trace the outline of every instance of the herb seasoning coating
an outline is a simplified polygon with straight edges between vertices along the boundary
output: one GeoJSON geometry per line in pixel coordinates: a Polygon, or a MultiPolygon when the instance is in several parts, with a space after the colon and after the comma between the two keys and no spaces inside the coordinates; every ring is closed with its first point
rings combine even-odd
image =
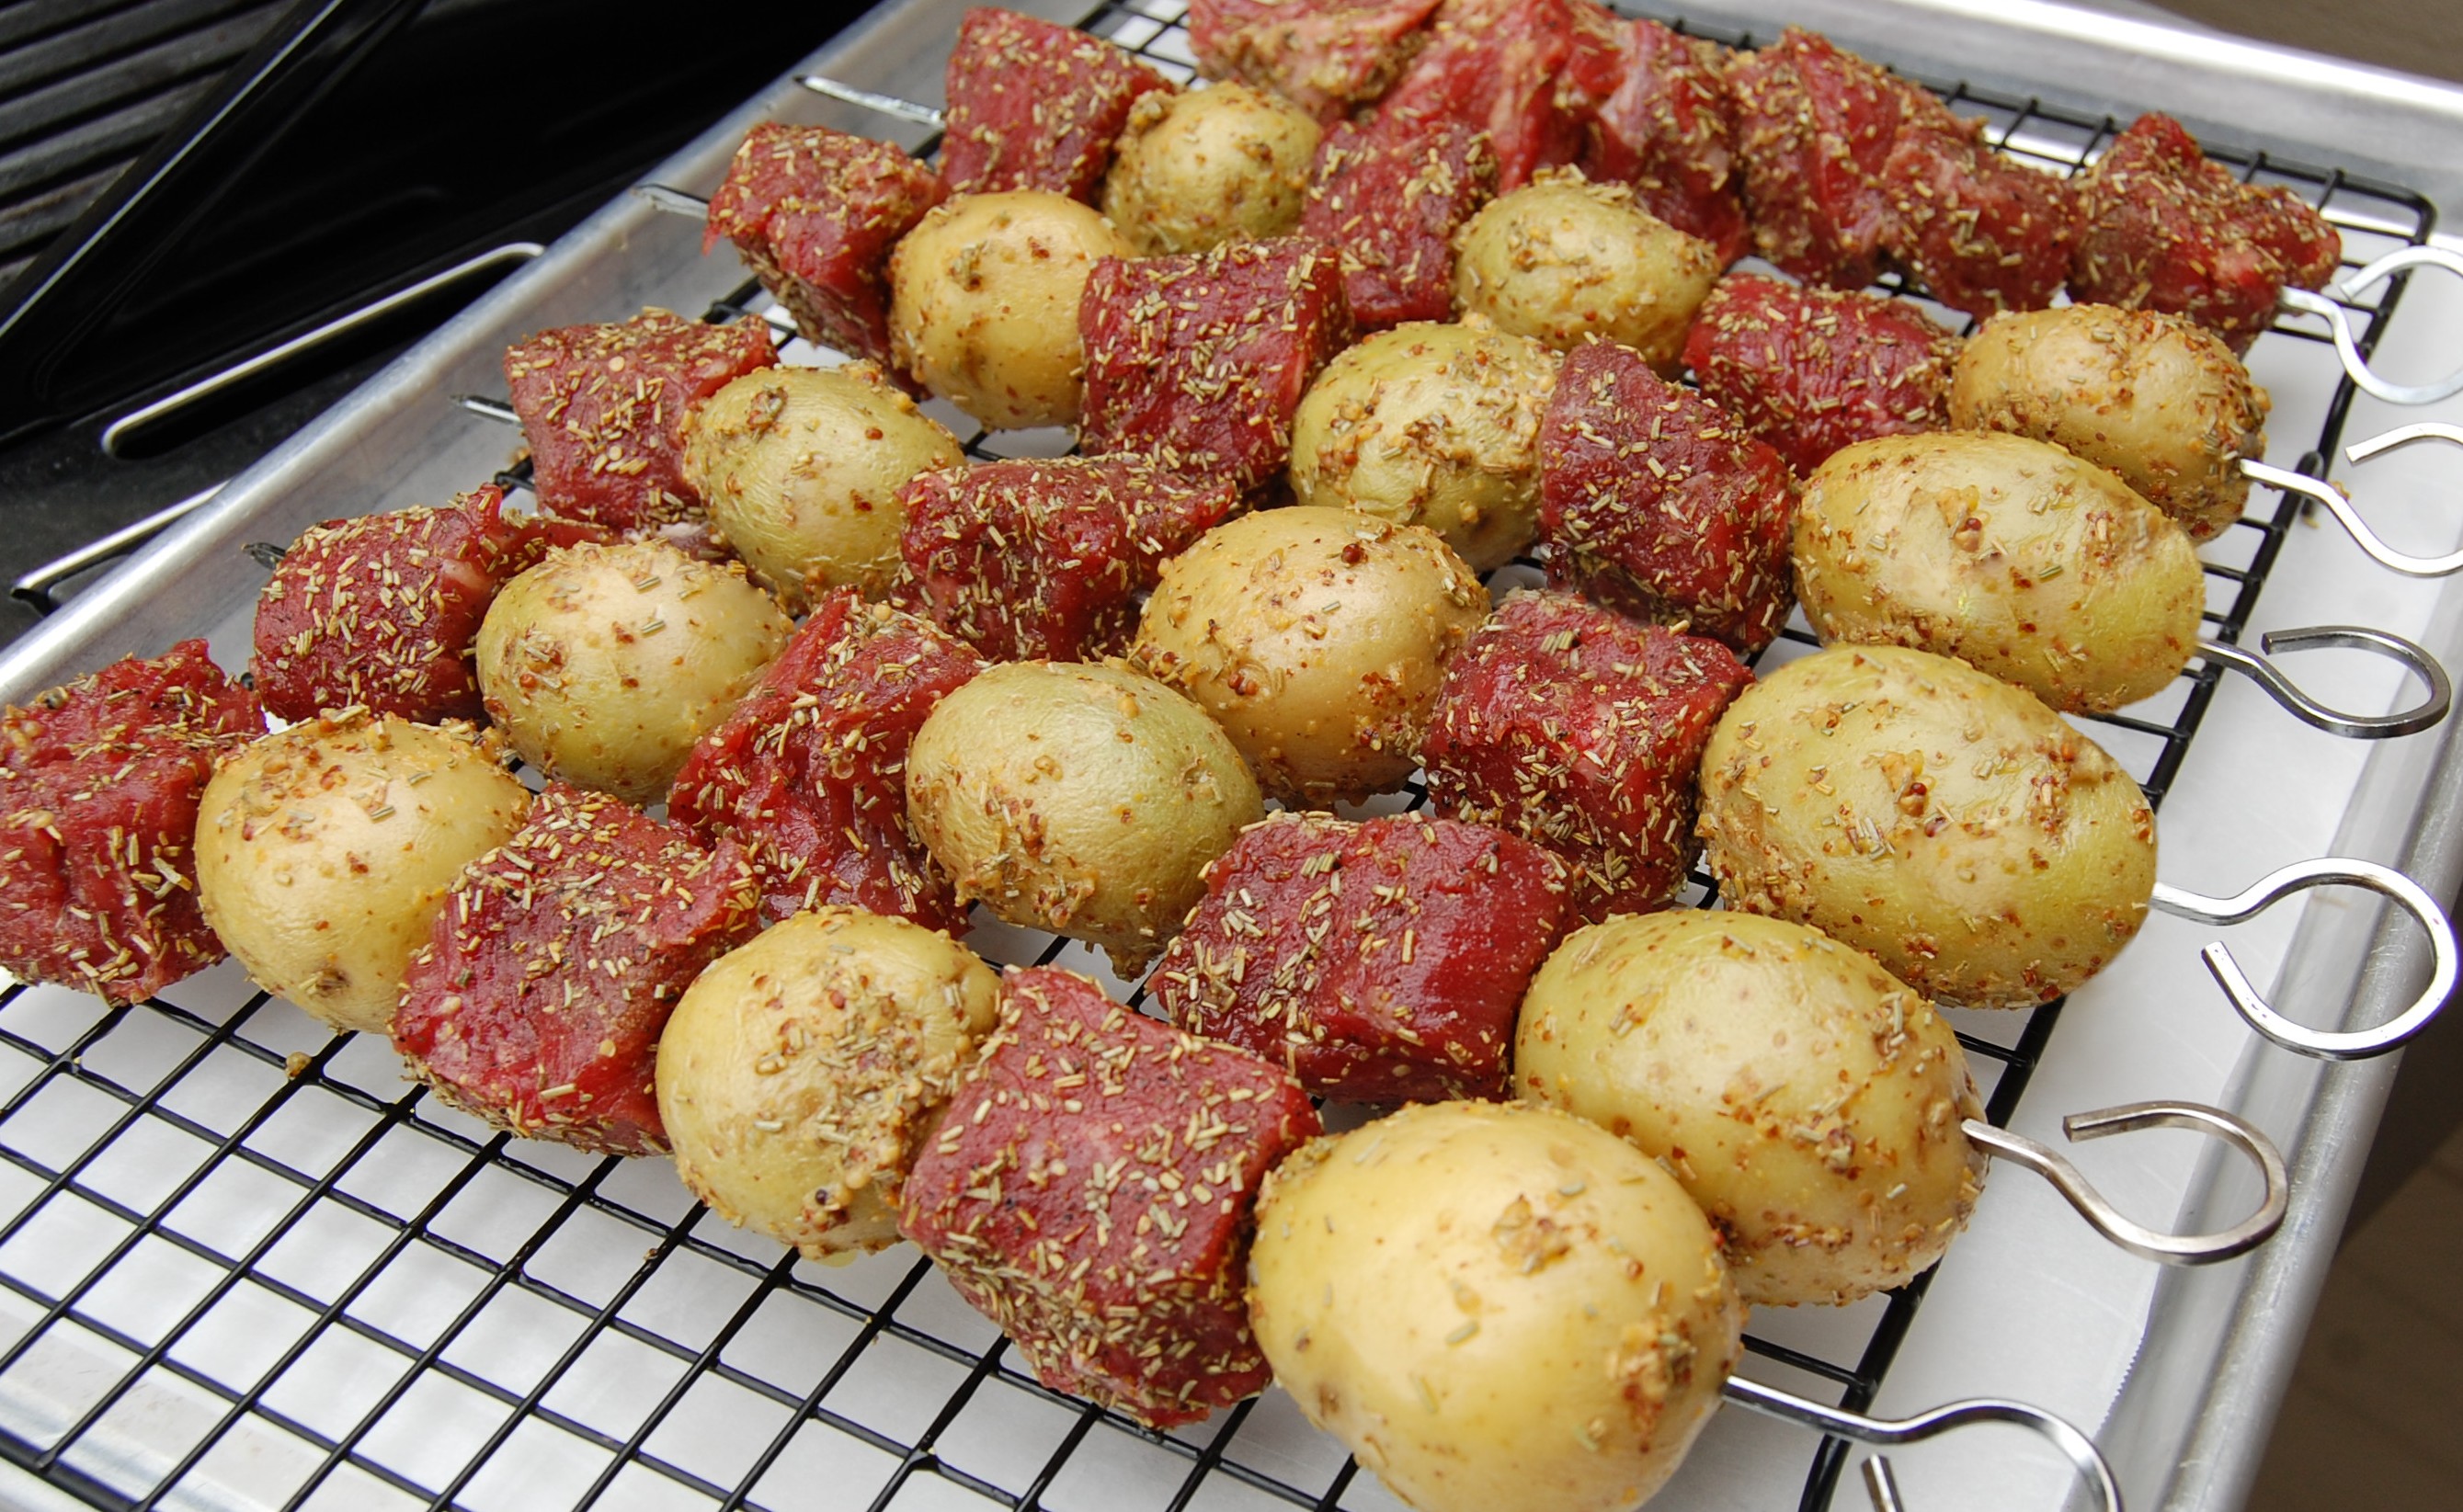
{"type": "Polygon", "coordinates": [[[1735,150],[1737,128],[1735,101],[1723,72],[1728,52],[1710,41],[1687,37],[1653,20],[1619,18],[1614,24],[1605,92],[1588,128],[1579,165],[1590,180],[1630,184],[1642,207],[1669,226],[1710,243],[1722,268],[1751,249],[1752,234],[1742,200],[1742,171],[1735,150]]]}
{"type": "Polygon", "coordinates": [[[1137,99],[1147,92],[1171,90],[1169,80],[1110,43],[1071,28],[1003,10],[977,7],[965,14],[946,70],[947,111],[941,167],[952,192],[961,195],[1026,189],[1046,190],[1092,204],[1101,188],[1114,148],[1137,99]]]}
{"type": "Polygon", "coordinates": [[[1452,315],[1453,235],[1496,189],[1496,159],[1484,135],[1455,120],[1411,118],[1367,127],[1348,120],[1329,128],[1319,145],[1298,233],[1340,251],[1349,310],[1361,330],[1376,332],[1408,320],[1442,321],[1452,315]]]}
{"type": "Polygon", "coordinates": [[[1289,98],[1327,125],[1378,99],[1392,86],[1427,39],[1426,25],[1440,0],[1192,0],[1187,18],[1190,47],[1204,75],[1215,78],[1236,78],[1289,98]]]}

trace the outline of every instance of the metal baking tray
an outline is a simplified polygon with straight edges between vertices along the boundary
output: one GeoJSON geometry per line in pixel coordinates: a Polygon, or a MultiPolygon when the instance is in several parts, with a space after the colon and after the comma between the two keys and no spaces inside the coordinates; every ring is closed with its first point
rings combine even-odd
{"type": "MultiPolygon", "coordinates": [[[[225,966],[129,1010],[51,987],[0,997],[0,1499],[30,1506],[1388,1507],[1393,1501],[1277,1394],[1161,1436],[1045,1391],[909,1248],[826,1270],[709,1220],[659,1161],[603,1161],[495,1134],[408,1088],[381,1042],[335,1038],[225,966]]],[[[2150,937],[2065,1008],[1957,1017],[1998,1121],[2043,1127],[2068,1109],[2159,1091],[2226,1102],[2270,1130],[2294,1158],[2297,1198],[2284,1234],[2248,1261],[2163,1276],[2089,1252],[2012,1177],[1998,1183],[1933,1284],[1845,1309],[1756,1315],[1749,1373],[1834,1401],[1910,1410],[1962,1388],[2050,1399],[2103,1439],[2138,1507],[2235,1507],[2247,1492],[2394,1065],[2327,1067],[2259,1047],[2219,1004],[2177,934],[2150,937]],[[2203,1069],[2211,1086],[2145,1088],[2120,1030],[2149,1001],[2216,1017],[2147,1059],[2203,1069]],[[2122,1349],[2099,1374],[2071,1357],[2070,1335],[2122,1349]]],[[[541,326],[622,317],[647,303],[692,313],[767,307],[730,256],[699,254],[699,229],[630,199],[612,204],[11,649],[0,665],[0,698],[14,701],[116,658],[206,634],[225,665],[244,665],[259,568],[244,551],[330,517],[442,500],[505,467],[515,439],[449,402],[500,390],[503,346],[541,326]]],[[[2250,174],[2300,186],[2344,225],[2351,261],[2434,236],[2435,205],[2463,186],[2463,92],[2056,6],[1822,1],[1732,12],[1724,3],[1687,8],[1695,29],[1733,41],[1798,21],[1941,87],[2021,154],[2075,165],[2140,108],[2169,108],[2250,174]]],[[[2358,754],[2204,672],[2095,731],[2165,803],[2166,873],[2226,893],[2307,847],[2401,863],[2442,897],[2463,877],[2463,796],[2451,728],[2358,754]]],[[[2463,594],[2385,579],[2283,500],[2210,549],[2211,631],[2228,639],[2357,600],[2452,662],[2463,645],[2463,594]]],[[[2321,1026],[2382,1022],[2426,980],[2418,935],[2346,902],[2310,905],[2232,939],[2288,1005],[2321,1026]]],[[[1660,1506],[1820,1507],[1838,1489],[1844,1447],[1724,1414],[1660,1506]]],[[[869,89],[932,103],[962,0],[903,0],[878,9],[806,66],[869,89]]],[[[2276,460],[2330,450],[2359,410],[2320,334],[2293,323],[2252,356],[2277,393],[2276,460]]],[[[2063,1481],[2009,1439],[1901,1458],[1910,1504],[2060,1503],[2063,1481]]],[[[660,182],[707,192],[752,121],[782,116],[921,144],[925,130],[815,97],[787,78],[662,166],[660,182]]],[[[2366,343],[2405,373],[2463,352],[2463,290],[2391,287],[2357,313],[2366,343]]],[[[2239,1168],[2170,1146],[2135,1163],[2079,1158],[2123,1199],[2233,1216],[2239,1168]]],[[[1093,29],[1186,74],[1179,0],[1035,0],[1019,8],[1093,29]]],[[[2442,549],[2433,464],[2390,470],[2369,511],[2408,547],[2442,549]]],[[[1048,960],[1101,975],[1100,958],[1030,932],[985,926],[970,941],[997,961],[1048,960]]],[[[1005,455],[1060,450],[1063,433],[1000,436],[1005,455]]]]}

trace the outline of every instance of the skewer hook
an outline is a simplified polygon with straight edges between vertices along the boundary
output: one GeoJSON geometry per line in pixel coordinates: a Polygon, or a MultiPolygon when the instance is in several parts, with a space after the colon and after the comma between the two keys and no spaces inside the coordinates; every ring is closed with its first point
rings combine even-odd
{"type": "MultiPolygon", "coordinates": [[[[2068,1458],[2090,1494],[2089,1502],[2096,1512],[2124,1512],[2123,1497],[2107,1462],[2088,1436],[2063,1419],[2038,1407],[2004,1399],[1980,1398],[1948,1404],[1905,1419],[1885,1420],[1820,1404],[1733,1374],[1722,1387],[1726,1400],[1750,1411],[1867,1445],[1889,1447],[1923,1441],[1971,1423],[2002,1422],[2027,1428],[2047,1439],[2068,1458]]],[[[1877,1476],[1867,1463],[1866,1481],[1878,1508],[1890,1512],[1891,1503],[1882,1501],[1884,1485],[1894,1500],[1897,1488],[1885,1466],[1877,1476]]]]}
{"type": "Polygon", "coordinates": [[[2148,1128],[2167,1127],[2188,1129],[2218,1137],[2244,1153],[2258,1165],[2266,1192],[2256,1211],[2239,1222],[2211,1234],[2176,1235],[2149,1228],[2123,1215],[2059,1152],[2037,1141],[1974,1118],[1963,1124],[1971,1141],[2043,1176],[2100,1234],[2129,1253],[2163,1264],[2184,1265],[2213,1264],[2248,1252],[2278,1232],[2288,1209],[2289,1178],[2284,1159],[2271,1140],[2256,1127],[2224,1110],[2191,1102],[2143,1102],[2067,1115],[2062,1125],[2065,1137],[2076,1142],[2148,1128]]]}
{"type": "Polygon", "coordinates": [[[2362,390],[2387,402],[2405,405],[2427,404],[2463,392],[2463,368],[2426,384],[2396,384],[2375,375],[2358,346],[2345,305],[2354,302],[2360,292],[2384,280],[2416,266],[2432,266],[2463,278],[2463,256],[2440,248],[2414,245],[2392,251],[2318,292],[2286,287],[2278,292],[2279,307],[2296,313],[2319,315],[2326,321],[2345,371],[2362,390]]]}
{"type": "Polygon", "coordinates": [[[2266,632],[2259,640],[2263,656],[2238,646],[2202,637],[2198,655],[2252,678],[2280,705],[2307,724],[2349,739],[2373,740],[2410,734],[2432,727],[2444,719],[2452,706],[2452,683],[2445,670],[2426,649],[2408,639],[2383,631],[2362,626],[2318,626],[2266,632]],[[2300,689],[2265,656],[2330,646],[2371,651],[2397,662],[2425,684],[2428,695],[2411,708],[2388,715],[2358,715],[2328,708],[2300,689]]]}
{"type": "MultiPolygon", "coordinates": [[[[2329,482],[2251,459],[2243,459],[2238,465],[2244,476],[2266,486],[2300,495],[2324,508],[2372,560],[2392,571],[2415,577],[2447,576],[2463,569],[2463,550],[2432,557],[2416,556],[2392,548],[2358,514],[2344,489],[2329,482]]],[[[2463,445],[2463,427],[2430,421],[2406,425],[2347,445],[2344,453],[2355,464],[2420,440],[2437,440],[2463,445]]]]}

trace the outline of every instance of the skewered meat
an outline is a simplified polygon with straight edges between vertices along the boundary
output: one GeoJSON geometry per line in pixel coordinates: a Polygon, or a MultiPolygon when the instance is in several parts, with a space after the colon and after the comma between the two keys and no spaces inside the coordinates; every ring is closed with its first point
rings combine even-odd
{"type": "Polygon", "coordinates": [[[1391,87],[1427,39],[1426,26],[1440,0],[1194,0],[1188,16],[1189,41],[1202,72],[1210,77],[1236,78],[1289,97],[1329,124],[1378,99],[1391,87]]]}
{"type": "Polygon", "coordinates": [[[1920,277],[1936,301],[1979,319],[2002,311],[2029,311],[2046,308],[2062,287],[2082,227],[2079,192],[2069,181],[2018,163],[1991,150],[1982,140],[1982,123],[1955,117],[1929,95],[1911,91],[1908,114],[1882,171],[1895,220],[1887,244],[1896,260],[1920,277]]]}
{"type": "Polygon", "coordinates": [[[1617,21],[1600,104],[1591,119],[1579,164],[1589,179],[1630,184],[1642,206],[1662,221],[1711,244],[1724,267],[1750,249],[1752,235],[1741,196],[1742,173],[1736,159],[1736,105],[1723,70],[1725,51],[1709,42],[1684,36],[1655,21],[1641,18],[1617,21]]]}
{"type": "Polygon", "coordinates": [[[1166,78],[1113,45],[1076,30],[1000,9],[975,8],[963,20],[946,72],[947,112],[941,168],[952,193],[969,194],[1025,189],[1048,190],[1092,204],[1099,198],[1117,140],[1139,96],[1174,87],[1166,78]]]}
{"type": "Polygon", "coordinates": [[[1809,282],[1851,290],[1870,283],[1880,270],[1894,213],[1881,180],[1905,110],[1906,88],[1878,67],[1813,33],[1791,26],[1775,44],[1733,57],[1727,72],[1738,111],[1738,150],[1744,163],[1744,190],[1758,250],[1781,269],[1809,282]]]}
{"type": "Polygon", "coordinates": [[[1444,0],[1430,22],[1428,38],[1370,119],[1370,130],[1411,138],[1419,122],[1443,119],[1486,134],[1497,163],[1497,192],[1511,192],[1543,167],[1571,163],[1582,151],[1586,125],[1604,91],[1594,94],[1584,83],[1606,83],[1609,71],[1601,66],[1614,49],[1613,16],[1590,0],[1444,0]]]}
{"type": "Polygon", "coordinates": [[[1404,122],[1383,120],[1371,127],[1344,121],[1329,129],[1319,146],[1299,234],[1338,249],[1343,258],[1345,292],[1352,316],[1363,334],[1412,320],[1443,321],[1452,314],[1453,235],[1494,191],[1497,160],[1482,133],[1454,120],[1416,119],[1404,122]]]}

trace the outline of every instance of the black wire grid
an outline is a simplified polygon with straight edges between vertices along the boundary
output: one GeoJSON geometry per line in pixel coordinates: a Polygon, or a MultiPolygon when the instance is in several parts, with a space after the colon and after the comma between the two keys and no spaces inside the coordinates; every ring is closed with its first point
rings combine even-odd
{"type": "MultiPolygon", "coordinates": [[[[1347,1506],[1369,1490],[1354,1466],[1275,1394],[1165,1435],[1040,1387],[1001,1339],[905,1249],[838,1271],[801,1263],[710,1219],[656,1162],[596,1158],[491,1132],[403,1085],[381,1039],[327,1036],[225,967],[127,1008],[58,989],[0,988],[0,1457],[96,1508],[218,1505],[241,1458],[284,1508],[314,1506],[1068,1507],[1137,1504],[1347,1506]]],[[[2429,236],[2435,211],[2413,191],[2277,159],[2212,150],[2253,180],[2295,185],[2343,227],[2348,268],[2429,236]]],[[[1936,84],[2016,157],[2073,173],[2109,142],[2121,123],[2034,99],[1936,84]]],[[[1921,1305],[1929,1276],[1866,1307],[1870,1332],[1836,1358],[1749,1336],[1752,1352],[1800,1372],[1848,1409],[1869,1407],[1921,1305]]],[[[2199,664],[2151,705],[2093,723],[2160,805],[2213,697],[2219,670],[2199,664]]],[[[2289,496],[2210,549],[2210,634],[2236,642],[2301,508],[2289,496]]],[[[1996,1124],[2008,1121],[2060,1016],[2058,1003],[1996,1021],[2017,1029],[2009,1043],[1961,1032],[1996,1124]]],[[[1188,74],[1181,0],[1112,0],[1082,24],[1181,76],[1188,74]]],[[[991,922],[970,939],[995,960],[1101,968],[1085,947],[991,922]]],[[[1849,1446],[1827,1438],[1811,1454],[1799,1508],[1828,1507],[1849,1446]]],[[[2356,390],[2343,378],[2300,470],[2321,477],[2356,390]]],[[[2402,292],[2398,277],[2354,312],[2362,351],[2371,352],[2402,292]]],[[[706,313],[719,321],[773,308],[751,283],[706,313]]],[[[2325,346],[2321,332],[2287,324],[2274,337],[2325,346]]],[[[1390,811],[1425,801],[1417,784],[1374,807],[1390,811]]],[[[1772,654],[1814,643],[1799,624],[1772,654]]],[[[1734,46],[1754,36],[1692,29],[1734,46]]],[[[980,433],[970,454],[1001,455],[980,433]]]]}

